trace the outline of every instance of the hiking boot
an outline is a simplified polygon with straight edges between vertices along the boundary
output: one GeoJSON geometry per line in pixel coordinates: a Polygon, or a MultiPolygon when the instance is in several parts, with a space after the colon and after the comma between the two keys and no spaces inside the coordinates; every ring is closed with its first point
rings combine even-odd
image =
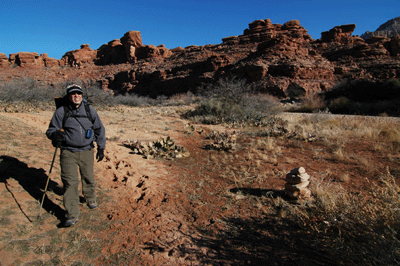
{"type": "Polygon", "coordinates": [[[71,217],[73,218],[69,218],[65,221],[64,226],[65,227],[70,227],[74,225],[78,222],[78,218],[77,218],[71,217]]]}
{"type": "Polygon", "coordinates": [[[90,209],[94,209],[98,207],[98,205],[95,199],[89,199],[91,200],[87,200],[87,205],[90,209]]]}

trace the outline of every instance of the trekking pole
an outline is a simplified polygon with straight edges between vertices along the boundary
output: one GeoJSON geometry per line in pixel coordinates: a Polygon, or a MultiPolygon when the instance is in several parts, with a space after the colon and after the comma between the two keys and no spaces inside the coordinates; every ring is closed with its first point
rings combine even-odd
{"type": "MultiPolygon", "coordinates": [[[[50,177],[52,170],[56,155],[58,147],[58,145],[55,149],[53,156],[53,157],[50,168],[47,180],[45,187],[44,194],[43,194],[41,203],[38,216],[37,219],[40,219],[41,217],[41,210],[44,202],[44,198],[45,198],[49,182],[50,178],[50,177]]],[[[62,129],[60,129],[61,132],[65,131],[62,129]]]]}

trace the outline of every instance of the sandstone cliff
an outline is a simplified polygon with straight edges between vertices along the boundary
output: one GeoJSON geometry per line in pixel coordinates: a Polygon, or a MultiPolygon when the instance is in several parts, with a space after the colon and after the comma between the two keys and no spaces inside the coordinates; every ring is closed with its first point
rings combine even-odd
{"type": "Polygon", "coordinates": [[[95,51],[86,43],[79,49],[65,53],[61,60],[52,59],[45,54],[39,56],[37,53],[19,53],[10,55],[8,62],[5,54],[0,54],[0,66],[4,71],[0,77],[4,80],[10,79],[7,69],[20,72],[29,71],[30,75],[39,75],[30,69],[40,71],[41,67],[46,66],[49,79],[53,82],[74,78],[87,79],[98,82],[106,90],[112,90],[116,94],[134,93],[148,96],[169,95],[195,90],[200,84],[208,83],[220,78],[234,76],[244,79],[253,84],[258,90],[282,97],[294,97],[328,90],[339,82],[350,79],[382,80],[400,77],[399,55],[400,51],[400,37],[387,38],[380,36],[375,36],[365,40],[352,34],[356,26],[352,24],[338,26],[321,33],[321,39],[313,40],[298,20],[289,21],[284,24],[273,24],[269,19],[252,21],[242,35],[225,37],[220,44],[200,46],[179,47],[171,50],[162,45],[143,45],[140,32],[131,30],[119,39],[112,40],[95,51]],[[12,64],[20,66],[16,71],[12,64]],[[67,66],[62,69],[57,66],[67,66]]]}

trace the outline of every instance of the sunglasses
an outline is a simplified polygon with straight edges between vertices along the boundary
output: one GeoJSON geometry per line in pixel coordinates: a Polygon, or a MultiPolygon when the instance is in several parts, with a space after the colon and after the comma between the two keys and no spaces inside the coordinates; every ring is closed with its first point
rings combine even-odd
{"type": "Polygon", "coordinates": [[[68,95],[73,95],[77,94],[78,95],[82,95],[82,93],[80,92],[73,92],[68,95]]]}

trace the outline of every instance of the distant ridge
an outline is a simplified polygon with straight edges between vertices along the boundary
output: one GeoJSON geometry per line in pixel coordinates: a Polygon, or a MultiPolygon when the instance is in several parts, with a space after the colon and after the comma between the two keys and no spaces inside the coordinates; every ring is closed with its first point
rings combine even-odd
{"type": "Polygon", "coordinates": [[[383,24],[374,32],[367,31],[363,34],[360,36],[365,40],[371,37],[378,36],[389,38],[393,37],[398,36],[400,35],[400,17],[396,17],[396,18],[390,20],[383,24]]]}

